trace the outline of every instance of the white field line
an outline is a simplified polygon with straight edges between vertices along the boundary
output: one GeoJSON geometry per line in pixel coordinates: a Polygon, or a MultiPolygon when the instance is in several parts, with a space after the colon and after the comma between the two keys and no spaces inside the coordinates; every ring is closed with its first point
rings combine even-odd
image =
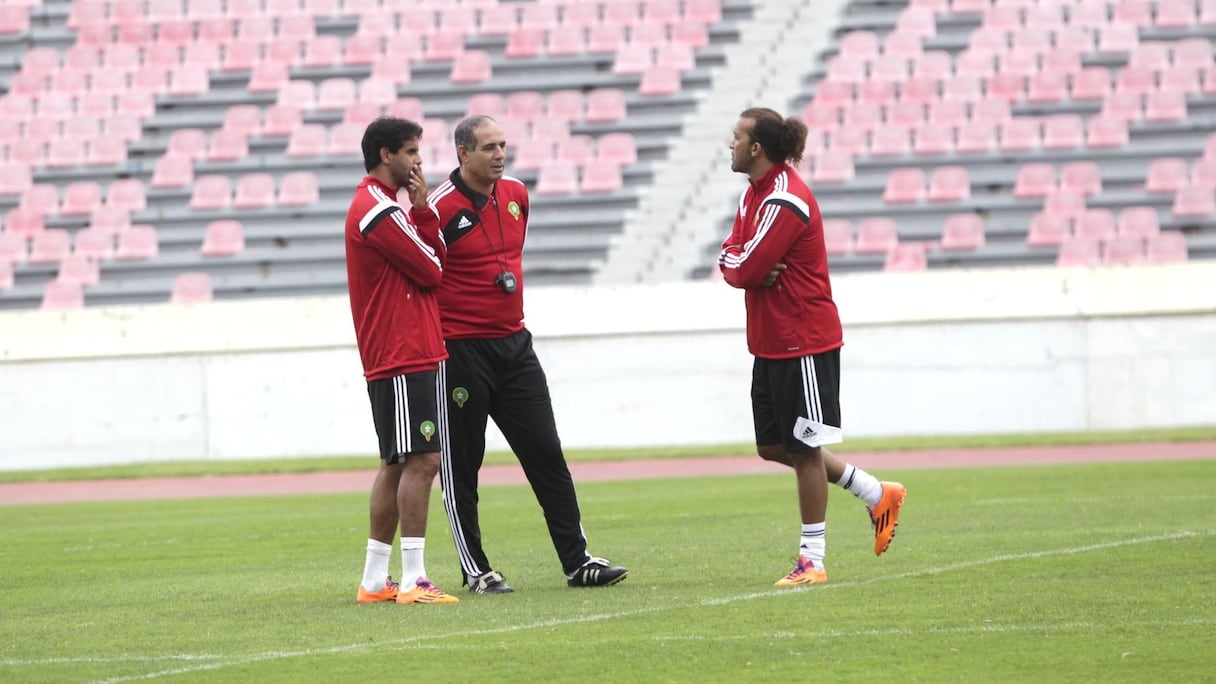
{"type": "MultiPolygon", "coordinates": [[[[149,680],[195,672],[217,670],[229,667],[282,659],[351,652],[394,645],[414,644],[421,641],[458,639],[464,637],[512,633],[567,625],[598,622],[669,610],[680,606],[662,605],[617,612],[566,618],[558,618],[492,628],[467,630],[445,634],[425,635],[378,642],[374,644],[361,643],[292,651],[274,651],[229,658],[207,655],[176,655],[160,657],[137,656],[126,658],[80,659],[0,660],[2,666],[34,666],[47,664],[78,663],[185,661],[208,661],[138,675],[96,680],[96,684],[119,684],[123,682],[149,680]]],[[[783,588],[691,602],[683,607],[716,606],[787,595],[794,592],[853,588],[876,583],[923,577],[999,563],[1088,553],[1116,548],[1214,535],[1216,529],[1177,532],[1067,548],[1001,555],[857,581],[832,582],[822,586],[783,588]]],[[[975,632],[985,631],[985,627],[969,628],[975,632]]]]}

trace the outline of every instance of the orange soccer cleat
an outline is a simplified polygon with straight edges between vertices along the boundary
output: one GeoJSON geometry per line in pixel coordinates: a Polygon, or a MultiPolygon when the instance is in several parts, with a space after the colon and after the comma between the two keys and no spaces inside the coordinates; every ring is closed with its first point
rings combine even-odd
{"type": "Polygon", "coordinates": [[[891,543],[898,523],[898,518],[906,497],[906,489],[902,484],[895,482],[882,482],[882,496],[880,501],[870,512],[871,523],[875,534],[874,551],[876,555],[880,555],[887,550],[891,543]]]}
{"type": "Polygon", "coordinates": [[[795,569],[784,577],[775,582],[773,586],[793,586],[803,584],[820,584],[828,581],[825,569],[815,567],[814,562],[807,557],[801,556],[797,560],[795,569]]]}

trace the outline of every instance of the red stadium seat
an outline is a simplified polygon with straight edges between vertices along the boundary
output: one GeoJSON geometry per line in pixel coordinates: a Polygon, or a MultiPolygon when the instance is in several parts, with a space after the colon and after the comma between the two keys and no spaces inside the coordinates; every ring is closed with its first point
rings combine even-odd
{"type": "Polygon", "coordinates": [[[210,276],[204,272],[189,272],[179,274],[175,277],[170,296],[170,302],[174,304],[193,304],[208,303],[213,301],[214,295],[212,282],[210,276]]]}
{"type": "Polygon", "coordinates": [[[973,251],[985,245],[985,227],[983,218],[977,214],[969,213],[960,213],[948,216],[943,226],[941,245],[942,250],[949,251],[973,251]]]}

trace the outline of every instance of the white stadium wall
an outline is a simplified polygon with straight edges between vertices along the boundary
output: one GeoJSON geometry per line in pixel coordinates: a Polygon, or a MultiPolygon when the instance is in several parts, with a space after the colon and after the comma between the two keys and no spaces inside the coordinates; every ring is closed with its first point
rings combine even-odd
{"type": "MultiPolygon", "coordinates": [[[[845,326],[842,398],[846,437],[1129,429],[1216,423],[1216,263],[1195,262],[1179,266],[1096,269],[1027,268],[836,276],[833,283],[845,326]]],[[[218,302],[210,305],[95,308],[69,313],[30,311],[0,312],[0,470],[176,460],[233,459],[375,453],[375,442],[345,297],[218,302]]],[[[742,443],[752,440],[748,391],[751,361],[744,344],[742,294],[717,281],[651,286],[529,289],[527,318],[549,378],[561,436],[567,448],[742,443]]],[[[488,447],[506,449],[502,436],[493,433],[488,447]]]]}

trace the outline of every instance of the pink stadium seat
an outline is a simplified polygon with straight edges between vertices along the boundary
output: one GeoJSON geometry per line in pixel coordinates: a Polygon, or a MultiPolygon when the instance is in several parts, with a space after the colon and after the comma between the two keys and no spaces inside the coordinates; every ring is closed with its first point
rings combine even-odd
{"type": "Polygon", "coordinates": [[[230,106],[225,112],[221,126],[222,130],[228,130],[246,137],[260,135],[262,111],[257,105],[239,104],[230,106]]]}
{"type": "Polygon", "coordinates": [[[275,104],[266,108],[260,134],[264,136],[278,137],[283,136],[289,136],[303,124],[302,110],[292,106],[275,104]]]}
{"type": "Polygon", "coordinates": [[[235,197],[232,202],[233,207],[239,209],[258,209],[271,207],[275,200],[275,179],[270,173],[249,173],[240,177],[237,183],[235,197]]]}
{"type": "Polygon", "coordinates": [[[915,140],[913,148],[917,155],[935,156],[949,154],[954,151],[954,126],[931,123],[926,123],[918,128],[915,132],[915,140]]]}
{"type": "Polygon", "coordinates": [[[1057,255],[1056,265],[1060,267],[1090,267],[1099,265],[1101,261],[1101,243],[1095,241],[1079,240],[1074,239],[1060,243],[1057,255]]]}
{"type": "Polygon", "coordinates": [[[872,135],[869,150],[870,155],[877,157],[896,157],[905,155],[911,152],[910,132],[908,128],[904,126],[889,125],[875,129],[872,135]]]}
{"type": "Polygon", "coordinates": [[[841,150],[826,150],[815,159],[814,169],[810,179],[814,183],[835,184],[842,183],[852,180],[855,176],[855,166],[854,157],[851,153],[841,150]]]}
{"type": "Polygon", "coordinates": [[[1030,247],[1058,245],[1070,239],[1072,220],[1069,216],[1052,215],[1042,212],[1036,212],[1031,218],[1026,243],[1030,247]]]}
{"type": "Polygon", "coordinates": [[[152,176],[149,182],[150,186],[156,188],[171,188],[186,187],[194,181],[193,160],[187,157],[164,156],[157,160],[152,176]]]}
{"type": "Polygon", "coordinates": [[[148,225],[134,225],[118,234],[118,244],[114,257],[119,260],[135,260],[150,259],[158,256],[158,237],[155,227],[148,225]]]}
{"type": "MultiPolygon", "coordinates": [[[[477,17],[477,34],[484,36],[500,36],[507,35],[520,25],[520,13],[518,7],[514,4],[496,4],[482,7],[477,17]]],[[[550,9],[556,12],[556,6],[546,6],[550,9]]],[[[543,26],[539,28],[547,28],[543,26]]]]}
{"type": "Polygon", "coordinates": [[[232,220],[216,220],[208,224],[204,234],[204,239],[200,250],[203,257],[231,256],[245,250],[245,238],[242,224],[238,221],[232,220]]]}
{"type": "Polygon", "coordinates": [[[62,194],[62,202],[60,208],[60,213],[65,216],[80,216],[89,215],[93,210],[102,205],[103,193],[100,185],[94,181],[75,181],[67,185],[62,194]]]}
{"type": "Polygon", "coordinates": [[[1130,23],[1118,23],[1113,21],[1100,29],[1097,47],[1099,52],[1133,52],[1139,45],[1139,27],[1130,23]]]}
{"type": "Polygon", "coordinates": [[[66,229],[48,228],[34,234],[31,238],[30,252],[27,258],[29,264],[53,264],[59,262],[71,252],[71,235],[66,229]]]}
{"type": "Polygon", "coordinates": [[[885,218],[871,217],[862,219],[859,224],[854,248],[854,252],[858,254],[884,254],[892,250],[899,244],[897,227],[893,219],[885,218]]]}
{"type": "Polygon", "coordinates": [[[1156,89],[1156,69],[1148,66],[1126,66],[1118,70],[1116,75],[1115,88],[1116,92],[1134,93],[1142,96],[1152,92],[1156,89]]]}
{"type": "Polygon", "coordinates": [[[54,311],[79,309],[84,307],[84,294],[82,284],[55,280],[51,280],[45,286],[40,306],[41,310],[54,311]]]}
{"type": "Polygon", "coordinates": [[[1033,162],[1022,165],[1018,170],[1012,192],[1015,198],[1024,198],[1045,197],[1055,191],[1057,187],[1057,177],[1055,167],[1050,163],[1033,162]]]}
{"type": "Polygon", "coordinates": [[[656,65],[646,68],[642,74],[638,90],[639,94],[645,96],[660,96],[673,94],[679,91],[681,87],[681,78],[679,70],[671,67],[660,65],[656,65]]]}
{"type": "Polygon", "coordinates": [[[304,42],[304,55],[300,65],[311,68],[332,68],[342,63],[343,47],[342,39],[335,35],[318,35],[304,42]]]}
{"type": "Polygon", "coordinates": [[[504,117],[507,113],[506,99],[499,93],[478,93],[470,96],[466,108],[466,116],[483,115],[499,118],[504,117]]]}
{"type": "Polygon", "coordinates": [[[142,117],[154,115],[156,106],[155,96],[149,92],[129,91],[116,96],[115,110],[117,114],[142,117]]]}
{"type": "Polygon", "coordinates": [[[1195,185],[1212,188],[1216,188],[1216,158],[1201,158],[1194,161],[1191,166],[1190,177],[1190,184],[1195,185]]]}
{"type": "Polygon", "coordinates": [[[1086,146],[1094,148],[1111,148],[1124,146],[1128,143],[1129,137],[1127,122],[1121,118],[1098,115],[1090,117],[1087,122],[1086,146]]]}
{"type": "Polygon", "coordinates": [[[1163,93],[1180,93],[1186,95],[1199,95],[1202,91],[1200,76],[1200,71],[1188,66],[1169,67],[1160,72],[1159,90],[1163,93]]]}
{"type": "Polygon", "coordinates": [[[871,61],[869,79],[897,83],[902,82],[909,77],[909,66],[907,58],[897,55],[882,55],[871,61]]]}
{"type": "Polygon", "coordinates": [[[1187,184],[1188,169],[1186,160],[1181,158],[1156,158],[1150,162],[1145,181],[1145,191],[1151,193],[1175,193],[1187,184]]]}
{"type": "Polygon", "coordinates": [[[722,17],[722,4],[721,0],[686,0],[684,8],[684,15],[685,21],[694,21],[709,24],[721,21],[722,17]]]}
{"type": "Polygon", "coordinates": [[[940,166],[933,170],[930,179],[927,199],[932,202],[957,202],[970,198],[970,183],[969,174],[965,166],[940,166]]]}
{"type": "Polygon", "coordinates": [[[1025,77],[1017,74],[998,72],[988,79],[985,94],[987,98],[1002,100],[1008,102],[1016,102],[1022,99],[1026,92],[1026,81],[1025,77]]]}
{"type": "MultiPolygon", "coordinates": [[[[897,101],[896,92],[896,83],[887,81],[879,81],[869,80],[858,85],[856,99],[858,104],[867,105],[873,105],[877,107],[884,107],[897,101]]],[[[843,99],[838,102],[844,109],[851,109],[853,102],[849,99],[843,99]]],[[[843,84],[851,88],[853,84],[843,84]]],[[[916,104],[906,102],[904,104],[916,104]]]]}
{"type": "Polygon", "coordinates": [[[1175,195],[1175,199],[1172,208],[1173,214],[1178,217],[1189,218],[1197,218],[1208,217],[1216,212],[1216,190],[1208,187],[1188,185],[1179,189],[1175,195]]]}
{"type": "Polygon", "coordinates": [[[565,162],[553,160],[542,165],[538,171],[535,192],[542,195],[563,194],[572,194],[578,189],[578,174],[575,165],[565,162]]]}
{"type": "Polygon", "coordinates": [[[1074,190],[1058,189],[1056,191],[1047,195],[1044,201],[1044,211],[1049,214],[1064,216],[1075,219],[1086,211],[1086,199],[1085,195],[1074,190]]]}
{"type": "Polygon", "coordinates": [[[568,162],[580,167],[584,167],[590,164],[595,157],[595,141],[588,135],[572,135],[557,142],[554,156],[556,160],[568,162]]]}
{"type": "Polygon", "coordinates": [[[637,25],[640,19],[639,3],[634,0],[618,0],[603,5],[603,11],[602,20],[604,24],[626,27],[637,25]]]}
{"type": "Polygon", "coordinates": [[[918,77],[912,77],[897,85],[899,89],[901,101],[913,102],[928,104],[937,100],[941,93],[941,79],[918,77]]]}
{"type": "Polygon", "coordinates": [[[1085,67],[1073,76],[1070,93],[1071,99],[1076,100],[1102,100],[1112,91],[1110,71],[1104,67],[1085,67]]]}
{"type": "Polygon", "coordinates": [[[32,183],[32,172],[29,164],[24,164],[11,159],[7,162],[0,162],[0,195],[16,195],[25,191],[32,183]]]}
{"type": "Polygon", "coordinates": [[[595,163],[584,168],[579,188],[582,193],[606,193],[615,192],[621,189],[623,185],[621,170],[619,166],[613,164],[595,163]]]}
{"type": "Polygon", "coordinates": [[[219,175],[203,175],[196,179],[188,206],[193,210],[213,210],[224,209],[230,206],[232,190],[231,182],[227,176],[219,175]]]}
{"type": "Polygon", "coordinates": [[[374,104],[386,107],[397,100],[397,87],[394,82],[383,78],[371,77],[363,80],[358,83],[357,101],[374,104]]]}
{"type": "Polygon", "coordinates": [[[1149,94],[1145,99],[1144,120],[1151,122],[1176,122],[1185,120],[1187,116],[1187,102],[1185,92],[1157,92],[1149,94]]]}
{"type": "Polygon", "coordinates": [[[554,146],[549,140],[533,140],[521,145],[514,146],[511,151],[509,163],[513,169],[524,170],[538,170],[547,163],[554,160],[554,146]]]}
{"type": "Polygon", "coordinates": [[[197,37],[199,41],[209,42],[218,45],[226,46],[235,42],[236,23],[234,19],[224,16],[212,16],[200,17],[196,18],[197,37]]]}
{"type": "Polygon", "coordinates": [[[60,261],[57,277],[58,282],[74,283],[84,286],[96,284],[100,278],[99,266],[95,260],[87,256],[79,254],[68,254],[60,261]]]}
{"type": "Polygon", "coordinates": [[[89,141],[84,163],[90,166],[113,166],[125,163],[127,159],[127,141],[121,138],[105,136],[89,141]]]}
{"type": "Polygon", "coordinates": [[[542,54],[546,41],[546,29],[534,27],[518,27],[510,31],[504,51],[506,57],[515,59],[522,58],[535,58],[542,54]]]}
{"type": "Polygon", "coordinates": [[[326,148],[326,154],[332,156],[362,156],[362,138],[365,126],[360,124],[346,123],[340,123],[334,125],[329,132],[329,138],[326,148]]]}
{"type": "Polygon", "coordinates": [[[1042,145],[1044,149],[1053,150],[1078,149],[1084,145],[1085,137],[1084,123],[1081,116],[1072,114],[1057,114],[1044,118],[1042,145]]]}
{"type": "Polygon", "coordinates": [[[854,240],[852,223],[848,220],[842,219],[824,219],[823,224],[823,229],[825,246],[828,256],[847,254],[853,250],[853,244],[854,240]]]}
{"type": "Polygon", "coordinates": [[[1037,150],[1040,145],[1041,125],[1037,119],[1029,118],[1014,118],[1001,125],[999,146],[1002,151],[1016,151],[1020,152],[1037,150]]]}
{"type": "Polygon", "coordinates": [[[1100,115],[1116,117],[1128,122],[1138,121],[1142,115],[1142,104],[1143,98],[1139,95],[1131,93],[1112,92],[1104,98],[1100,115]]]}
{"type": "MultiPolygon", "coordinates": [[[[237,40],[225,44],[221,61],[220,68],[226,71],[241,71],[252,70],[256,66],[262,63],[262,43],[248,40],[237,40]]],[[[273,64],[284,69],[286,65],[273,64]]]]}
{"type": "Polygon", "coordinates": [[[1049,71],[1045,70],[1036,74],[1030,79],[1025,98],[1030,103],[1052,103],[1064,101],[1068,96],[1068,81],[1067,74],[1055,70],[1049,71]]]}
{"type": "Polygon", "coordinates": [[[119,233],[129,228],[131,224],[131,212],[121,207],[99,206],[91,212],[89,220],[89,227],[98,230],[114,233],[119,233]]]}
{"type": "Polygon", "coordinates": [[[490,78],[492,73],[490,55],[482,50],[468,50],[455,57],[450,78],[451,83],[474,83],[486,81],[490,78]]]}
{"type": "Polygon", "coordinates": [[[14,266],[13,262],[0,258],[0,290],[13,287],[15,281],[14,270],[14,266]]]}
{"type": "Polygon", "coordinates": [[[593,54],[604,54],[617,52],[619,46],[625,44],[625,31],[622,25],[595,24],[587,27],[586,40],[586,51],[593,54]]]}
{"type": "Polygon", "coordinates": [[[681,20],[682,14],[679,0],[646,0],[642,5],[642,22],[651,24],[672,25],[677,23],[681,20]]]}
{"type": "Polygon", "coordinates": [[[985,245],[985,227],[983,218],[977,214],[969,213],[960,213],[948,216],[943,226],[941,248],[946,251],[973,251],[985,245]]]}
{"type": "Polygon", "coordinates": [[[113,232],[91,228],[85,228],[76,233],[74,240],[73,253],[83,257],[95,260],[109,259],[113,257],[115,236],[113,232]]]}
{"type": "Polygon", "coordinates": [[[539,91],[529,90],[521,90],[510,93],[505,99],[505,113],[508,117],[532,121],[543,116],[545,111],[545,97],[539,91]]]}
{"type": "Polygon", "coordinates": [[[884,262],[883,272],[919,272],[927,269],[927,262],[926,245],[918,243],[904,243],[896,246],[887,252],[884,262]]]}
{"type": "Polygon", "coordinates": [[[8,161],[27,168],[36,165],[44,165],[46,160],[47,148],[46,142],[42,139],[24,138],[12,142],[9,147],[8,161]]]}
{"type": "Polygon", "coordinates": [[[357,87],[353,79],[339,77],[323,79],[317,89],[316,104],[316,109],[329,111],[342,110],[357,99],[357,87]]]}
{"type": "Polygon", "coordinates": [[[282,85],[278,91],[276,103],[280,105],[292,106],[302,110],[312,110],[316,105],[317,89],[312,81],[304,80],[289,80],[282,85]]]}
{"type": "Polygon", "coordinates": [[[959,100],[969,102],[976,102],[984,99],[983,90],[980,80],[973,77],[957,77],[946,81],[942,84],[941,97],[948,100],[959,100]]]}
{"type": "Polygon", "coordinates": [[[7,264],[24,263],[28,255],[29,238],[27,236],[15,233],[5,232],[0,232],[0,264],[7,264]]]}
{"type": "Polygon", "coordinates": [[[317,203],[320,199],[319,194],[318,178],[314,172],[308,171],[296,171],[285,173],[281,180],[276,204],[281,207],[292,207],[305,206],[317,203]]]}
{"type": "Polygon", "coordinates": [[[1102,191],[1102,182],[1100,169],[1096,162],[1088,161],[1076,161],[1065,163],[1060,169],[1060,188],[1077,191],[1087,196],[1097,194],[1102,191]]]}
{"type": "Polygon", "coordinates": [[[51,216],[59,214],[60,198],[59,188],[55,185],[48,183],[36,183],[31,185],[22,192],[18,206],[27,209],[37,212],[44,216],[51,216]]]}
{"type": "Polygon", "coordinates": [[[328,132],[325,126],[320,124],[301,124],[290,136],[285,153],[289,157],[293,158],[321,156],[325,154],[328,144],[328,132]]]}
{"type": "Polygon", "coordinates": [[[843,151],[856,157],[864,154],[869,146],[869,134],[866,126],[852,126],[847,124],[830,133],[828,149],[843,151]]]}
{"type": "Polygon", "coordinates": [[[50,141],[47,148],[45,164],[48,168],[57,169],[69,169],[82,165],[85,161],[87,148],[79,144],[79,141],[66,139],[55,139],[50,141]]]}
{"type": "Polygon", "coordinates": [[[1120,212],[1116,228],[1116,233],[1119,237],[1147,239],[1157,235],[1160,231],[1159,219],[1156,209],[1150,206],[1135,206],[1126,208],[1120,212]]]}
{"type": "Polygon", "coordinates": [[[212,282],[210,276],[204,272],[185,272],[177,275],[174,280],[169,302],[176,304],[204,304],[213,301],[214,295],[212,282]]]}
{"type": "Polygon", "coordinates": [[[922,125],[925,121],[925,108],[922,103],[906,101],[897,101],[886,106],[886,119],[890,124],[914,128],[922,125]]]}
{"type": "Polygon", "coordinates": [[[1087,209],[1074,219],[1074,234],[1075,239],[1101,242],[1113,238],[1115,234],[1115,219],[1112,211],[1108,209],[1087,209]]]}
{"type": "Polygon", "coordinates": [[[657,46],[654,54],[655,64],[659,66],[667,66],[682,72],[695,68],[695,53],[692,47],[684,44],[672,43],[665,43],[657,46]]]}
{"type": "Polygon", "coordinates": [[[106,193],[106,206],[122,208],[129,212],[141,211],[147,208],[146,197],[146,189],[143,181],[137,178],[128,178],[126,179],[118,179],[111,182],[106,193]]]}
{"type": "Polygon", "coordinates": [[[210,88],[210,79],[208,69],[200,67],[180,66],[169,72],[168,93],[177,96],[194,96],[206,93],[210,88]]]}
{"type": "Polygon", "coordinates": [[[596,156],[596,163],[605,163],[621,165],[635,164],[637,160],[637,151],[635,138],[631,133],[625,132],[605,133],[598,141],[596,156]]]}
{"type": "Polygon", "coordinates": [[[879,55],[880,51],[880,42],[878,36],[875,32],[867,30],[853,30],[840,37],[839,54],[847,57],[868,60],[879,55]]]}
{"type": "MultiPolygon", "coordinates": [[[[1176,42],[1173,47],[1173,63],[1178,66],[1186,66],[1198,68],[1206,68],[1212,66],[1214,48],[1209,37],[1193,37],[1183,39],[1176,42]]],[[[1216,4],[1209,2],[1204,7],[1211,6],[1216,13],[1216,4]]]]}
{"type": "Polygon", "coordinates": [[[1162,2],[1157,4],[1157,13],[1155,19],[1155,26],[1160,29],[1183,29],[1193,27],[1197,20],[1195,8],[1192,4],[1185,2],[1174,3],[1162,2]]]}
{"type": "Polygon", "coordinates": [[[4,221],[5,231],[9,233],[30,237],[37,235],[45,230],[45,214],[31,208],[19,206],[8,211],[4,221]]]}
{"type": "Polygon", "coordinates": [[[1115,237],[1102,244],[1102,262],[1107,265],[1131,265],[1143,263],[1145,259],[1145,241],[1140,238],[1115,237]]]}
{"type": "Polygon", "coordinates": [[[627,43],[621,43],[616,50],[611,72],[615,75],[634,74],[640,74],[653,65],[653,49],[649,46],[638,46],[627,43]]]}
{"type": "Polygon", "coordinates": [[[1188,261],[1188,249],[1185,235],[1178,231],[1164,231],[1149,238],[1146,243],[1146,261],[1150,263],[1176,263],[1188,261]]]}
{"type": "Polygon", "coordinates": [[[344,109],[341,123],[346,124],[354,124],[365,127],[372,121],[378,117],[383,113],[383,106],[372,103],[362,102],[353,102],[344,109]]]}
{"type": "Polygon", "coordinates": [[[165,156],[186,158],[196,160],[201,159],[205,157],[208,141],[206,132],[197,128],[180,128],[173,131],[170,135],[165,156]]]}
{"type": "Polygon", "coordinates": [[[569,121],[581,121],[584,115],[584,96],[579,90],[558,90],[549,93],[546,99],[545,113],[548,118],[569,121]]]}
{"type": "Polygon", "coordinates": [[[211,136],[205,157],[207,161],[213,162],[236,161],[249,156],[248,136],[240,131],[225,129],[221,128],[215,131],[211,136]]]}
{"type": "Polygon", "coordinates": [[[600,8],[598,3],[563,3],[562,8],[560,25],[563,31],[578,28],[587,28],[600,23],[600,8]]]}
{"type": "Polygon", "coordinates": [[[559,29],[551,29],[546,32],[546,38],[543,50],[545,54],[551,57],[573,56],[583,54],[586,50],[587,46],[585,29],[580,27],[563,27],[559,29]]]}

